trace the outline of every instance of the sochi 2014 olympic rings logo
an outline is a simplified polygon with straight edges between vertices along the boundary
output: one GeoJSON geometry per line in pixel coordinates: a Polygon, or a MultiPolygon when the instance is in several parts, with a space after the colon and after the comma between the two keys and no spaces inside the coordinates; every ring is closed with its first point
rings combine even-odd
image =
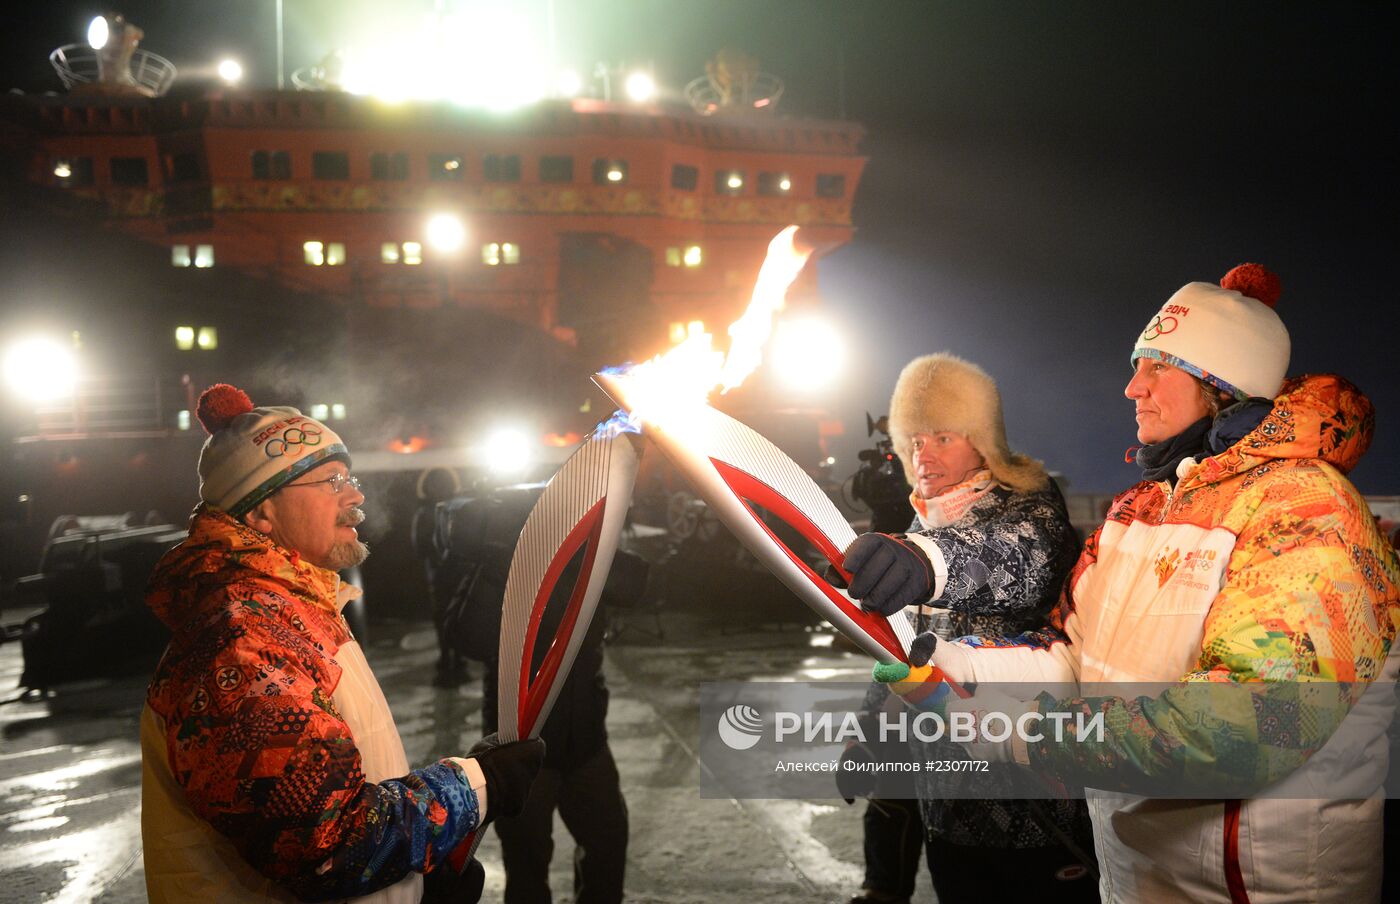
{"type": "Polygon", "coordinates": [[[1177,318],[1170,316],[1163,317],[1159,315],[1155,318],[1142,335],[1143,340],[1151,340],[1172,332],[1178,327],[1177,318]]]}
{"type": "Polygon", "coordinates": [[[300,445],[310,447],[319,445],[322,440],[322,431],[315,427],[298,427],[294,426],[284,430],[281,436],[268,441],[265,447],[266,454],[270,457],[280,457],[286,454],[290,447],[300,445]]]}

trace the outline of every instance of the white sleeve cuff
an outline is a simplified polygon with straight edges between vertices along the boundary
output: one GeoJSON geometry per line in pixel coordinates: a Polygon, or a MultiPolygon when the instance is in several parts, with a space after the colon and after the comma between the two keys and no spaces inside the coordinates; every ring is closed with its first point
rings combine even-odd
{"type": "Polygon", "coordinates": [[[940,598],[945,588],[947,577],[947,564],[938,546],[932,539],[916,533],[905,534],[905,539],[913,543],[925,553],[933,567],[934,575],[933,593],[929,600],[936,600],[940,598]]]}
{"type": "Polygon", "coordinates": [[[485,775],[475,758],[468,758],[454,757],[450,758],[461,767],[466,775],[468,783],[476,796],[478,804],[478,826],[485,822],[487,810],[487,792],[485,775]]]}
{"type": "Polygon", "coordinates": [[[951,641],[938,641],[929,664],[941,670],[949,679],[960,685],[975,684],[977,679],[973,665],[974,656],[970,649],[963,644],[951,641]]]}

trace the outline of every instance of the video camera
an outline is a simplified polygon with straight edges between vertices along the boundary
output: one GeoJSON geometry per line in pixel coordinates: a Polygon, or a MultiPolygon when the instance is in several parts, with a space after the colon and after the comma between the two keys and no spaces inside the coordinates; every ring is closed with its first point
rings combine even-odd
{"type": "Polygon", "coordinates": [[[852,478],[852,496],[869,507],[872,512],[872,530],[883,532],[896,532],[905,530],[912,522],[914,513],[909,500],[912,489],[905,479],[903,468],[894,451],[886,416],[875,419],[866,413],[867,436],[882,435],[874,441],[874,448],[861,450],[857,455],[862,464],[852,478]]]}

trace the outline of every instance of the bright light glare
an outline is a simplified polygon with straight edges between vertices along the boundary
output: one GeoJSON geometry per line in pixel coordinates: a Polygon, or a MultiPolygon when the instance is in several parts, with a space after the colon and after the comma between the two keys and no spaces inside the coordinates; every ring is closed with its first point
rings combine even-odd
{"type": "Polygon", "coordinates": [[[72,173],[71,166],[68,161],[60,161],[55,164],[53,172],[55,177],[62,179],[67,179],[71,177],[72,173]]]}
{"type": "Polygon", "coordinates": [[[562,97],[570,98],[578,96],[581,92],[583,87],[581,78],[575,70],[564,70],[559,73],[557,88],[558,94],[562,97]]]}
{"type": "Polygon", "coordinates": [[[109,38],[109,25],[105,16],[97,16],[90,22],[87,32],[87,39],[91,49],[100,50],[104,48],[109,38]]]}
{"type": "Polygon", "coordinates": [[[656,83],[650,74],[641,71],[630,73],[625,82],[625,89],[629,98],[636,102],[645,102],[652,99],[656,93],[656,83]]]}
{"type": "Polygon", "coordinates": [[[217,70],[219,77],[226,82],[230,84],[234,84],[240,81],[243,75],[243,68],[240,63],[236,60],[229,58],[219,62],[217,70]]]}
{"type": "Polygon", "coordinates": [[[466,238],[465,226],[460,218],[454,215],[445,213],[434,215],[427,223],[427,238],[430,245],[438,251],[453,252],[461,248],[466,238]]]}
{"type": "Polygon", "coordinates": [[[772,369],[786,385],[794,389],[818,389],[826,387],[842,373],[845,361],[845,342],[833,325],[827,321],[815,317],[780,323],[775,336],[771,362],[772,369]]]}
{"type": "Polygon", "coordinates": [[[500,428],[489,434],[480,448],[481,460],[491,471],[503,475],[520,473],[529,466],[533,458],[532,446],[522,431],[514,428],[500,428]]]}
{"type": "Polygon", "coordinates": [[[390,102],[409,100],[444,100],[468,107],[509,110],[533,103],[549,93],[551,76],[536,36],[521,15],[510,9],[474,7],[470,12],[429,15],[414,22],[404,22],[402,13],[386,3],[383,17],[362,19],[357,44],[345,51],[340,87],[353,94],[368,95],[390,102]]]}
{"type": "Polygon", "coordinates": [[[77,378],[77,366],[70,349],[54,339],[43,337],[35,337],[17,342],[7,351],[4,361],[5,381],[12,391],[32,402],[47,402],[72,396],[77,378]]]}

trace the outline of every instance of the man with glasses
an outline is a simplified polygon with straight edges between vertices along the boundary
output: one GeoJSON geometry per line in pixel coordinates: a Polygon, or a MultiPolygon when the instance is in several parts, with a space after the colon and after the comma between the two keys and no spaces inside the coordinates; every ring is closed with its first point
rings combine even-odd
{"type": "Polygon", "coordinates": [[[160,561],[148,587],[147,602],[173,635],[150,686],[141,719],[143,766],[142,826],[147,889],[150,901],[253,901],[354,898],[415,904],[423,898],[425,874],[451,886],[452,900],[475,901],[481,892],[481,867],[465,858],[464,838],[488,819],[519,814],[543,758],[543,743],[535,740],[504,744],[487,737],[466,758],[451,757],[412,771],[384,696],[340,611],[360,590],[341,582],[336,572],[360,564],[370,551],[357,535],[365,497],[349,469],[349,452],[332,429],[290,407],[255,407],[242,391],[220,383],[201,395],[197,415],[209,434],[199,460],[201,502],[192,516],[189,537],[160,561]]]}

